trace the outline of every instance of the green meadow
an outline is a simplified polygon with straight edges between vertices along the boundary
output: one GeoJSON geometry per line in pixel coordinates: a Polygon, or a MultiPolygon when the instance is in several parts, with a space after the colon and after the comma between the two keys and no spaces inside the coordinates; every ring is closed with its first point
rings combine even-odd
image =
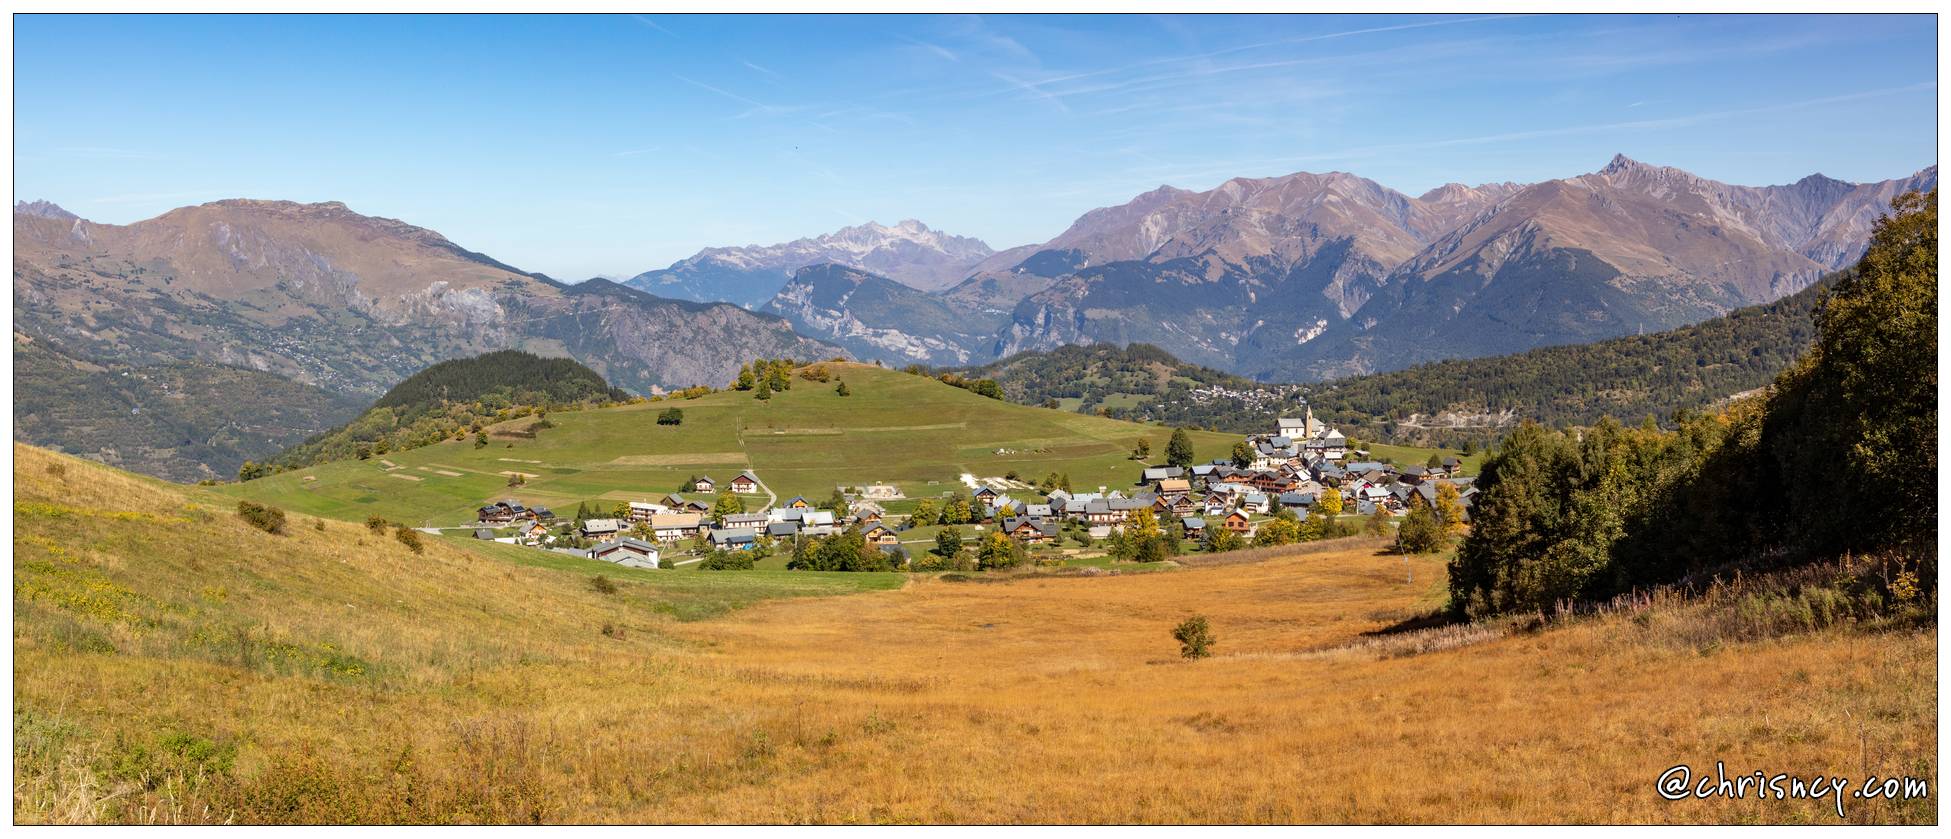
{"type": "MultiPolygon", "coordinates": [[[[959,475],[1002,476],[1013,470],[1033,482],[1053,472],[1068,475],[1075,490],[1131,486],[1141,466],[1128,457],[1137,440],[1150,440],[1153,462],[1162,462],[1170,429],[1002,402],[917,376],[867,365],[830,363],[826,366],[848,384],[852,395],[840,397],[833,386],[795,378],[793,388],[761,402],[750,392],[725,391],[699,397],[550,415],[553,426],[531,439],[493,436],[488,447],[458,441],[302,469],[221,488],[226,493],[310,514],[356,521],[373,515],[417,525],[453,526],[472,521],[475,506],[502,497],[570,512],[583,500],[651,500],[680,488],[691,475],[708,474],[722,484],[749,467],[782,501],[798,494],[821,502],[839,485],[895,483],[909,498],[938,495],[961,486],[959,475]],[[684,409],[682,425],[659,426],[656,415],[671,406],[684,409]],[[511,472],[526,479],[521,487],[507,487],[511,472]]],[[[1195,431],[1192,436],[1199,461],[1228,456],[1238,436],[1195,431]]],[[[761,495],[749,498],[754,509],[766,499],[761,495]]]]}

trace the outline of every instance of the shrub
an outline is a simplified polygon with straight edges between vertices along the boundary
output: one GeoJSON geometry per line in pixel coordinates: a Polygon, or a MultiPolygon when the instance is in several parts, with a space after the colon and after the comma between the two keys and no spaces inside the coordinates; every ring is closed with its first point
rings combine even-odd
{"type": "Polygon", "coordinates": [[[1416,502],[1398,529],[1396,546],[1398,553],[1411,554],[1423,554],[1439,552],[1448,546],[1448,534],[1434,512],[1424,505],[1416,502]]]}
{"type": "Polygon", "coordinates": [[[285,514],[282,509],[247,501],[239,501],[237,509],[237,514],[252,526],[271,534],[284,534],[285,514]]]}
{"type": "Polygon", "coordinates": [[[614,581],[603,575],[597,575],[591,579],[590,584],[592,590],[605,595],[614,595],[620,590],[614,581]]]}
{"type": "Polygon", "coordinates": [[[389,523],[383,518],[377,515],[370,515],[366,521],[366,525],[370,531],[376,534],[382,534],[389,528],[389,523]]]}
{"type": "Polygon", "coordinates": [[[754,559],[749,552],[737,551],[717,551],[699,563],[699,569],[704,570],[716,571],[725,570],[752,570],[754,565],[754,559]]]}
{"type": "Polygon", "coordinates": [[[398,525],[394,532],[395,538],[415,554],[420,554],[424,552],[424,547],[419,532],[404,525],[398,525]]]}
{"type": "Polygon", "coordinates": [[[670,408],[665,410],[660,413],[657,420],[657,424],[661,425],[676,426],[681,425],[683,418],[683,413],[682,409],[676,408],[670,408]]]}
{"type": "Polygon", "coordinates": [[[1210,649],[1216,639],[1211,635],[1207,618],[1201,614],[1187,619],[1179,624],[1172,633],[1174,639],[1181,643],[1181,656],[1188,659],[1197,659],[1210,656],[1210,649]]]}

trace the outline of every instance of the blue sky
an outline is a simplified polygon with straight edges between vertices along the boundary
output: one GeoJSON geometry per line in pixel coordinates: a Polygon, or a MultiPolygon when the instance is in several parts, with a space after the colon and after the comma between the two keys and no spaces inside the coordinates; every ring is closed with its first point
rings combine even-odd
{"type": "Polygon", "coordinates": [[[1594,171],[1617,152],[1739,184],[1787,183],[1814,171],[1853,181],[1895,178],[1936,162],[1935,20],[1929,16],[1080,16],[487,16],[161,16],[16,16],[16,198],[47,198],[98,222],[124,223],[226,196],[345,202],[357,211],[404,219],[515,265],[568,279],[639,273],[709,246],[778,242],[872,219],[887,223],[910,217],[1002,248],[1051,238],[1087,209],[1119,203],[1161,184],[1206,190],[1230,177],[1341,169],[1414,195],[1446,182],[1533,181],[1594,171]]]}

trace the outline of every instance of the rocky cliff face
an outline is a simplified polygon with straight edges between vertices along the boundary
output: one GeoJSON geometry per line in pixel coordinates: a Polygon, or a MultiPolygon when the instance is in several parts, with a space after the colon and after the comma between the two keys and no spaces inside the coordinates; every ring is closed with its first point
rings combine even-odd
{"type": "Polygon", "coordinates": [[[830,263],[802,268],[763,310],[787,318],[800,332],[839,344],[860,358],[885,361],[895,364],[963,365],[983,356],[1002,317],[960,310],[940,296],[925,293],[867,272],[830,263]]]}
{"type": "Polygon", "coordinates": [[[1092,211],[1024,263],[1059,253],[1067,255],[1050,286],[1024,298],[995,346],[1000,355],[1082,341],[1140,340],[1157,343],[1189,360],[1234,369],[1243,355],[1308,340],[1327,325],[1346,320],[1380,290],[1389,272],[1458,219],[1486,209],[1511,190],[1511,185],[1442,188],[1426,199],[1413,198],[1347,173],[1302,173],[1278,178],[1234,179],[1207,193],[1161,188],[1116,208],[1092,211]]]}

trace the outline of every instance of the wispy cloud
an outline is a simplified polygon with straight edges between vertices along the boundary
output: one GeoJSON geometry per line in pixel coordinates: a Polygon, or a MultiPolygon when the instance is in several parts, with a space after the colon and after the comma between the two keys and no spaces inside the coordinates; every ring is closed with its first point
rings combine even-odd
{"type": "Polygon", "coordinates": [[[729,99],[757,108],[769,108],[774,107],[765,103],[688,77],[680,74],[672,74],[675,78],[686,83],[729,99]]]}
{"type": "Polygon", "coordinates": [[[938,44],[905,35],[896,34],[897,38],[922,48],[947,61],[960,63],[961,59],[955,52],[938,44]]]}
{"type": "Polygon", "coordinates": [[[1042,83],[1031,82],[1016,78],[1006,73],[992,71],[990,75],[1013,86],[1012,89],[1030,94],[1033,97],[1053,105],[1066,114],[1070,113],[1071,109],[1056,95],[1042,87],[1042,83]]]}
{"type": "Polygon", "coordinates": [[[766,76],[782,81],[787,80],[785,76],[770,69],[745,59],[739,59],[740,63],[749,69],[766,76]]]}
{"type": "Polygon", "coordinates": [[[648,17],[640,14],[632,14],[632,18],[642,24],[665,35],[675,38],[677,34],[648,17]]]}
{"type": "Polygon", "coordinates": [[[614,157],[625,158],[639,156],[654,153],[660,151],[662,147],[646,147],[643,148],[619,151],[612,154],[614,157]]]}

